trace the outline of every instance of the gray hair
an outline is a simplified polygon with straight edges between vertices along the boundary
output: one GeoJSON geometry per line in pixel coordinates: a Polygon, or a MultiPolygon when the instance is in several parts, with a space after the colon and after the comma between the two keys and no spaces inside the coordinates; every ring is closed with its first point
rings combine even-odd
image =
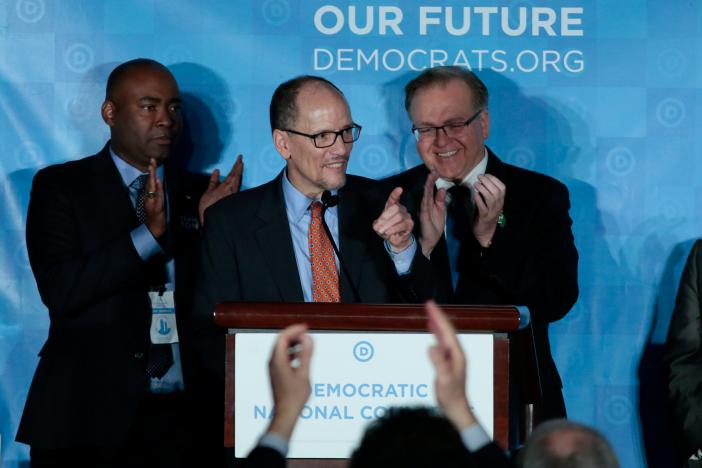
{"type": "Polygon", "coordinates": [[[523,468],[619,468],[619,463],[609,443],[599,432],[585,425],[563,419],[548,421],[538,426],[528,439],[521,455],[523,468]]]}
{"type": "Polygon", "coordinates": [[[456,79],[463,81],[471,89],[474,99],[474,104],[477,109],[487,108],[488,104],[488,90],[484,83],[471,71],[465,68],[457,66],[440,66],[425,70],[405,86],[405,108],[409,112],[413,98],[419,90],[441,84],[445,84],[450,81],[456,79]]]}

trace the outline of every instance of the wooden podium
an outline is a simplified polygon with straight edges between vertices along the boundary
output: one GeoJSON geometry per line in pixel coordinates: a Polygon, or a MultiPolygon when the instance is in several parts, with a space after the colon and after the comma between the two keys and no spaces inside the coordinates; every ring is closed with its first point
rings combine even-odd
{"type": "MultiPolygon", "coordinates": [[[[427,320],[424,305],[394,304],[344,304],[310,303],[229,302],[216,305],[215,322],[218,326],[230,329],[226,338],[225,427],[224,447],[234,447],[234,354],[236,334],[239,330],[279,330],[295,323],[306,323],[311,331],[374,332],[427,332],[427,320]]],[[[508,333],[518,331],[520,327],[520,312],[516,306],[467,306],[447,305],[442,307],[459,333],[489,333],[493,335],[494,421],[494,440],[504,448],[508,448],[509,428],[509,342],[508,333]]],[[[325,466],[335,465],[342,460],[328,460],[325,466]]],[[[294,466],[311,466],[300,459],[294,466]]]]}

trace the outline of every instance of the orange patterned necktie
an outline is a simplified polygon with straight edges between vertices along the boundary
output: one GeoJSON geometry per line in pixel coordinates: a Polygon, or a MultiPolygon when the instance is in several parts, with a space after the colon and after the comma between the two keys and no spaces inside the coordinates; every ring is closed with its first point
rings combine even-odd
{"type": "Polygon", "coordinates": [[[311,265],[312,269],[312,296],[314,302],[340,302],[339,285],[339,278],[337,270],[333,248],[326,234],[322,225],[322,205],[319,201],[315,201],[310,205],[311,219],[308,235],[308,241],[311,265]]]}

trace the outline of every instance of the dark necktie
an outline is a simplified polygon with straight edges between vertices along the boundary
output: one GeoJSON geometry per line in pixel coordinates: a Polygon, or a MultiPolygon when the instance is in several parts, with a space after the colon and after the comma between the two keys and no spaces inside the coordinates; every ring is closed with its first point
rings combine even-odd
{"type": "Polygon", "coordinates": [[[454,185],[447,190],[450,195],[451,200],[448,206],[448,214],[454,221],[456,234],[461,240],[472,232],[472,228],[474,215],[474,206],[472,196],[471,189],[462,185],[454,185]]]}
{"type": "Polygon", "coordinates": [[[135,209],[137,217],[140,223],[144,224],[145,220],[145,205],[144,207],[146,191],[145,189],[148,176],[148,174],[141,174],[129,185],[137,191],[137,196],[135,205],[135,209]]]}
{"type": "Polygon", "coordinates": [[[453,288],[455,292],[457,286],[459,273],[458,269],[461,243],[471,236],[474,213],[474,207],[470,189],[462,185],[455,185],[448,189],[448,193],[450,196],[450,201],[447,207],[447,214],[446,237],[448,256],[451,273],[453,288]]]}
{"type": "MultiPolygon", "coordinates": [[[[149,377],[160,378],[166,373],[173,363],[172,349],[170,344],[157,344],[151,343],[149,348],[148,357],[146,365],[146,372],[149,377]]],[[[145,209],[144,205],[146,192],[146,182],[149,174],[142,174],[132,182],[131,187],[137,190],[137,196],[135,205],[135,209],[137,217],[142,225],[145,221],[145,209]]],[[[162,256],[158,256],[162,258],[147,263],[151,264],[149,270],[158,270],[162,275],[165,271],[162,256]]]]}

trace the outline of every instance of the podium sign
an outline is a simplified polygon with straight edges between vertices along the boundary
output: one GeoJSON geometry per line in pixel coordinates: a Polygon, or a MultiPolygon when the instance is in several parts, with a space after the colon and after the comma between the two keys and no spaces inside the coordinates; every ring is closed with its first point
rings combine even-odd
{"type": "MultiPolygon", "coordinates": [[[[435,374],[428,356],[428,347],[435,343],[435,337],[426,333],[310,333],[315,344],[311,367],[312,394],[301,415],[291,441],[288,458],[347,458],[358,443],[367,424],[381,415],[391,406],[436,406],[433,384],[435,374]]],[[[276,334],[254,331],[246,333],[236,329],[234,360],[234,421],[235,457],[244,458],[255,445],[272,417],[273,407],[268,375],[268,362],[276,334]]],[[[468,366],[467,391],[476,416],[492,438],[493,432],[493,368],[493,334],[461,334],[459,338],[467,356],[468,366]]]]}

